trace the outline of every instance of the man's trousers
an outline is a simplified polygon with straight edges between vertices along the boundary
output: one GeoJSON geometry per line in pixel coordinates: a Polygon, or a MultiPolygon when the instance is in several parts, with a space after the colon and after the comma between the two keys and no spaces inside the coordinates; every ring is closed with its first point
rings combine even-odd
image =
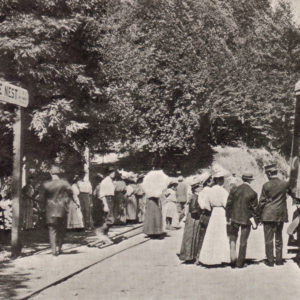
{"type": "Polygon", "coordinates": [[[275,245],[276,259],[276,263],[281,263],[282,261],[282,236],[283,222],[263,222],[264,227],[265,245],[266,256],[268,261],[270,264],[274,264],[274,249],[273,251],[274,246],[273,241],[275,235],[275,245]]]}
{"type": "Polygon", "coordinates": [[[238,267],[243,267],[244,265],[246,254],[247,247],[247,243],[249,236],[251,228],[251,226],[249,225],[238,224],[233,222],[230,226],[229,232],[228,232],[230,243],[230,255],[231,263],[236,263],[237,268],[238,267]],[[240,242],[239,253],[237,258],[236,251],[236,243],[238,238],[239,228],[241,228],[240,242]]]}
{"type": "Polygon", "coordinates": [[[63,217],[52,217],[51,219],[51,223],[48,224],[49,234],[49,238],[52,251],[52,254],[55,255],[59,254],[61,251],[63,243],[66,230],[66,219],[63,217]]]}

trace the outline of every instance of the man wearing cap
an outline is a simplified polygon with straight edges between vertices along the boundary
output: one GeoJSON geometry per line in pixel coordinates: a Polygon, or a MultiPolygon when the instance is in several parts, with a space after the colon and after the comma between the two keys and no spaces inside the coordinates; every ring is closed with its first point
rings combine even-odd
{"type": "Polygon", "coordinates": [[[266,265],[272,267],[274,263],[273,241],[275,235],[275,244],[276,258],[275,262],[278,266],[283,264],[282,253],[282,235],[283,223],[288,221],[287,204],[286,202],[287,198],[287,194],[289,187],[289,183],[279,179],[278,176],[278,171],[275,164],[272,164],[265,167],[265,171],[269,181],[263,185],[258,207],[258,216],[264,227],[265,245],[266,255],[267,259],[265,262],[266,265]]]}
{"type": "Polygon", "coordinates": [[[232,188],[228,197],[226,207],[226,217],[228,225],[228,233],[230,241],[230,258],[232,267],[243,268],[246,255],[247,243],[251,228],[251,223],[254,229],[258,228],[255,221],[256,217],[256,211],[258,203],[258,197],[256,192],[251,188],[250,184],[253,179],[253,175],[249,173],[244,173],[242,176],[243,183],[240,185],[232,188]],[[240,244],[238,258],[236,252],[236,244],[238,236],[239,229],[241,229],[240,244]]]}
{"type": "Polygon", "coordinates": [[[184,182],[183,178],[184,177],[180,175],[178,178],[178,183],[176,191],[177,210],[179,215],[179,222],[184,216],[185,204],[187,203],[188,197],[188,185],[184,182]]]}

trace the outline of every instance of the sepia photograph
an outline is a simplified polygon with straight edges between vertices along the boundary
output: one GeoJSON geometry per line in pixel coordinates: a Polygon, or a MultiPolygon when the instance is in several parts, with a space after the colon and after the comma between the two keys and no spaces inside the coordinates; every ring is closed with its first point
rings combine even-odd
{"type": "Polygon", "coordinates": [[[0,300],[295,300],[300,298],[300,0],[0,0],[0,300]]]}

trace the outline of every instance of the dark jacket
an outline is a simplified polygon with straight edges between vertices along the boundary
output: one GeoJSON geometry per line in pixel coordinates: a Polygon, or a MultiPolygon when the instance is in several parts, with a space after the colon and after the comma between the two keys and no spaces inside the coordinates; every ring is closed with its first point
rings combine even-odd
{"type": "Polygon", "coordinates": [[[53,223],[53,217],[58,217],[62,218],[66,216],[67,211],[69,202],[72,196],[72,189],[70,185],[67,181],[61,179],[58,179],[45,182],[43,188],[43,196],[46,203],[46,218],[47,224],[53,223]]]}
{"type": "Polygon", "coordinates": [[[257,221],[256,212],[258,202],[258,198],[257,194],[248,184],[244,183],[240,185],[232,188],[228,197],[226,208],[226,216],[227,220],[231,219],[231,221],[238,224],[247,225],[251,225],[250,218],[253,217],[257,221]]]}
{"type": "Polygon", "coordinates": [[[267,182],[263,185],[258,207],[258,214],[261,222],[288,222],[287,203],[286,204],[287,197],[287,192],[289,188],[289,183],[279,179],[280,178],[273,178],[267,182]]]}

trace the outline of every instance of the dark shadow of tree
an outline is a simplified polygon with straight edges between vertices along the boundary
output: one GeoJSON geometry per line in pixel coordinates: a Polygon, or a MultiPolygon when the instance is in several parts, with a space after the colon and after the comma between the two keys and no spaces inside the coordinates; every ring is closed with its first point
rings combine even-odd
{"type": "MultiPolygon", "coordinates": [[[[14,299],[19,295],[22,290],[26,290],[27,286],[26,284],[30,279],[30,273],[25,271],[23,272],[18,272],[14,269],[13,262],[10,258],[10,246],[11,236],[10,231],[2,231],[0,233],[1,248],[0,252],[3,257],[5,257],[5,261],[0,262],[0,299],[14,299]]],[[[39,229],[31,230],[21,232],[22,246],[22,252],[21,257],[31,256],[47,249],[50,250],[48,238],[48,232],[47,228],[43,228],[39,229]]],[[[64,251],[65,249],[67,251],[62,254],[66,255],[80,253],[76,250],[71,249],[78,246],[85,245],[88,243],[87,239],[96,235],[92,232],[74,231],[68,231],[66,234],[64,251]]]]}
{"type": "Polygon", "coordinates": [[[6,262],[8,263],[4,263],[0,264],[0,299],[14,299],[16,298],[18,294],[18,290],[26,289],[27,287],[26,282],[30,281],[28,276],[30,274],[25,272],[24,273],[20,273],[10,270],[9,269],[13,267],[11,262],[6,262]]]}

